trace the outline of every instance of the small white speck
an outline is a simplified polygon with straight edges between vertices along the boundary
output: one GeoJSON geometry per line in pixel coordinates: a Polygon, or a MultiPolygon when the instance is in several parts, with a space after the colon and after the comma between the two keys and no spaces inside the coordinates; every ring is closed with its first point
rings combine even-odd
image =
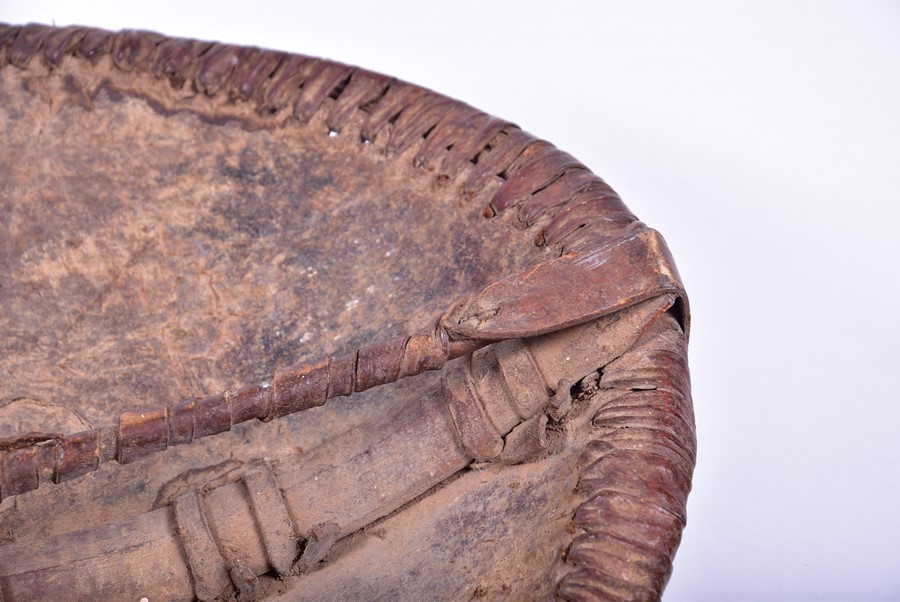
{"type": "Polygon", "coordinates": [[[329,129],[328,135],[330,136],[328,137],[336,137],[338,134],[339,133],[335,130],[333,130],[329,129]]]}
{"type": "Polygon", "coordinates": [[[299,343],[304,343],[312,338],[312,333],[307,331],[302,336],[299,340],[299,343]]]}
{"type": "Polygon", "coordinates": [[[351,310],[358,305],[359,301],[358,299],[352,299],[346,303],[345,304],[345,308],[347,311],[351,310]]]}
{"type": "Polygon", "coordinates": [[[138,601],[141,602],[149,602],[149,599],[147,597],[143,597],[138,601]]]}

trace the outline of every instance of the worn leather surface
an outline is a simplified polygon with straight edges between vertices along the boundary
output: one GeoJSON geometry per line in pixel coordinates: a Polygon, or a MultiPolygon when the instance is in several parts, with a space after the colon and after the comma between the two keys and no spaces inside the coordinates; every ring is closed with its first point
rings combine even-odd
{"type": "MultiPolygon", "coordinates": [[[[608,186],[565,152],[465,105],[390,78],[317,59],[146,34],[0,25],[0,160],[7,170],[0,191],[0,432],[13,445],[53,445],[21,439],[29,432],[67,435],[90,428],[117,428],[119,415],[205,397],[271,376],[278,368],[427,329],[449,303],[562,253],[586,253],[641,226],[608,186]]],[[[455,599],[483,596],[653,599],[663,589],[680,536],[695,456],[686,360],[684,304],[645,327],[614,335],[636,346],[584,383],[568,383],[581,398],[580,409],[558,424],[556,452],[523,464],[472,465],[443,405],[439,373],[425,374],[268,423],[254,422],[126,464],[109,463],[78,479],[20,494],[0,503],[0,533],[14,578],[0,577],[0,591],[12,599],[53,595],[62,582],[79,598],[129,595],[191,600],[244,591],[245,597],[437,597],[455,599]],[[309,545],[325,531],[313,526],[346,523],[324,563],[308,561],[301,576],[287,576],[259,527],[259,508],[245,514],[248,483],[265,482],[259,467],[275,475],[298,537],[309,545]],[[199,490],[219,551],[248,546],[243,556],[196,554],[190,508],[199,490]],[[100,562],[128,528],[154,543],[116,563],[100,562]],[[340,497],[360,483],[358,474],[376,474],[364,498],[340,497]],[[313,483],[320,471],[307,464],[346,484],[319,493],[313,483]],[[57,549],[74,570],[54,569],[50,549],[57,549]],[[335,495],[334,501],[299,502],[303,495],[335,495]],[[373,509],[350,520],[354,508],[371,503],[373,509]],[[304,508],[314,508],[321,518],[306,520],[304,508]]]]}

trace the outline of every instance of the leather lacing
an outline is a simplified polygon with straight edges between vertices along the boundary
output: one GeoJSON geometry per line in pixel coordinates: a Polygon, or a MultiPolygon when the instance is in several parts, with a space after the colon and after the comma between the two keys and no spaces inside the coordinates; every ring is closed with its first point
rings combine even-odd
{"type": "MultiPolygon", "coordinates": [[[[511,124],[456,101],[387,76],[325,60],[262,49],[171,38],[143,31],[109,32],[85,27],[11,26],[0,24],[0,64],[26,68],[37,59],[51,72],[68,56],[95,62],[108,54],[120,70],[149,72],[179,88],[188,86],[207,96],[226,95],[238,102],[249,103],[260,116],[275,118],[287,111],[301,127],[323,109],[330,134],[356,135],[361,145],[387,135],[386,152],[395,156],[415,147],[414,166],[432,173],[438,183],[454,183],[469,197],[494,182],[500,182],[483,215],[490,217],[514,210],[517,227],[535,229],[535,242],[561,254],[591,249],[633,226],[637,219],[607,184],[566,153],[511,124]],[[350,123],[361,124],[356,132],[349,131],[350,123]]],[[[604,370],[600,386],[622,392],[621,397],[601,408],[594,420],[596,439],[584,450],[580,491],[587,497],[572,519],[577,532],[565,558],[568,570],[561,578],[558,594],[565,599],[652,599],[659,596],[671,570],[670,562],[685,523],[684,507],[694,462],[695,439],[686,362],[686,343],[675,321],[666,315],[645,347],[632,350],[604,370]],[[655,475],[650,485],[639,476],[649,471],[655,475]]],[[[161,417],[166,437],[171,439],[174,416],[161,417]]],[[[41,447],[61,460],[68,455],[50,443],[41,447]]],[[[103,429],[97,438],[117,438],[114,430],[103,429]]],[[[91,445],[91,441],[72,441],[67,445],[91,445]]],[[[206,408],[215,415],[222,408],[206,408]]],[[[90,467],[69,467],[76,472],[90,467]]]]}

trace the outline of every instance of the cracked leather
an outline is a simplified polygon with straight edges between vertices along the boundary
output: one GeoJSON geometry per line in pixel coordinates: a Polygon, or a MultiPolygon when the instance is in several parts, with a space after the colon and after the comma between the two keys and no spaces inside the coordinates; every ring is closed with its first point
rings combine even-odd
{"type": "Polygon", "coordinates": [[[354,67],[281,52],[170,38],[145,32],[0,25],[0,162],[6,169],[0,193],[0,495],[0,592],[3,599],[55,599],[64,588],[72,599],[359,598],[472,598],[654,599],[661,596],[681,534],[696,451],[685,347],[689,313],[674,263],[660,236],[637,221],[610,187],[569,155],[510,124],[430,91],[354,67]]]}

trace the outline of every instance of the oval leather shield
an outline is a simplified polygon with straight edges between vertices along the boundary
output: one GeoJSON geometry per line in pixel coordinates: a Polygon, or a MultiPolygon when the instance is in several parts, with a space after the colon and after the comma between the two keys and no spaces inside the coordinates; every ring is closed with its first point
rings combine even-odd
{"type": "Polygon", "coordinates": [[[147,32],[0,25],[0,564],[2,600],[259,600],[465,600],[474,599],[652,600],[662,594],[681,535],[696,452],[686,353],[689,305],[663,237],[640,222],[606,183],[571,156],[517,126],[425,89],[356,67],[282,52],[179,39],[147,32]]]}

